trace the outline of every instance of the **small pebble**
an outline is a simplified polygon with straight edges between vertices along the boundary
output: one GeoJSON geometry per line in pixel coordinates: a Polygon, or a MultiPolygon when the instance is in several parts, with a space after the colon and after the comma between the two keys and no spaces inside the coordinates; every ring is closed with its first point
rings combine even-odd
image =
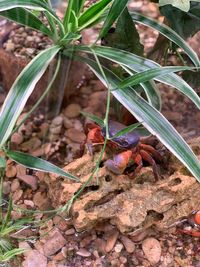
{"type": "Polygon", "coordinates": [[[146,238],[142,243],[142,249],[149,262],[152,264],[156,264],[160,261],[161,253],[161,248],[160,244],[158,240],[154,238],[146,238]]]}
{"type": "Polygon", "coordinates": [[[3,182],[3,194],[8,195],[11,191],[11,186],[10,182],[3,182]]]}
{"type": "Polygon", "coordinates": [[[91,253],[85,249],[83,248],[79,249],[76,253],[78,255],[84,257],[90,257],[91,255],[91,253]]]}
{"type": "Polygon", "coordinates": [[[14,179],[11,185],[11,192],[13,192],[17,191],[20,187],[20,181],[19,183],[18,179],[14,179]]]}
{"type": "Polygon", "coordinates": [[[73,228],[68,229],[66,232],[65,230],[65,235],[71,235],[75,234],[75,229],[73,228]]]}
{"type": "Polygon", "coordinates": [[[123,248],[123,244],[119,243],[117,244],[116,244],[114,248],[115,252],[120,253],[121,252],[123,248]]]}
{"type": "Polygon", "coordinates": [[[65,135],[70,138],[73,142],[80,143],[84,142],[86,138],[86,135],[82,132],[73,128],[66,130],[65,135]]]}
{"type": "Polygon", "coordinates": [[[81,109],[80,105],[76,104],[71,104],[67,106],[64,111],[64,115],[69,118],[75,118],[79,116],[80,114],[81,109]]]}
{"type": "Polygon", "coordinates": [[[135,249],[135,245],[133,241],[127,237],[125,236],[121,236],[120,239],[123,244],[124,245],[127,252],[129,253],[133,253],[133,252],[135,249]]]}

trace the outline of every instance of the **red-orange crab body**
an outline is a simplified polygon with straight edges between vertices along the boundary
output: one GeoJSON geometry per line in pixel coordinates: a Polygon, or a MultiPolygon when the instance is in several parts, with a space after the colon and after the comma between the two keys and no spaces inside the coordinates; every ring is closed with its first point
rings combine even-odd
{"type": "MultiPolygon", "coordinates": [[[[114,155],[113,159],[108,159],[105,163],[105,165],[108,169],[116,174],[122,174],[127,167],[130,161],[137,164],[135,171],[130,175],[133,176],[140,171],[143,165],[143,159],[148,162],[152,165],[155,178],[158,179],[158,173],[156,164],[153,157],[159,161],[161,160],[161,156],[152,146],[141,143],[140,137],[137,133],[133,131],[123,135],[119,137],[114,137],[117,133],[126,127],[126,126],[118,122],[110,120],[109,123],[108,131],[110,139],[108,142],[109,147],[114,148],[117,150],[121,150],[122,152],[116,155],[114,155]]],[[[92,149],[93,145],[103,144],[106,134],[106,129],[99,126],[93,123],[88,125],[89,130],[87,138],[87,145],[90,152],[92,155],[92,149]]]]}

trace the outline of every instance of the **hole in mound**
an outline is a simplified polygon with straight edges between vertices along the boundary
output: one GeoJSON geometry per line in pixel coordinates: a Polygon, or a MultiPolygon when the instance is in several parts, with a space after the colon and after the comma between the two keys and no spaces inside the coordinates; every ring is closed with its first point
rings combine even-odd
{"type": "Polygon", "coordinates": [[[93,185],[89,187],[91,191],[97,191],[99,189],[99,185],[93,185]]]}
{"type": "MultiPolygon", "coordinates": [[[[90,186],[89,186],[85,188],[84,189],[80,194],[79,196],[81,196],[92,191],[97,191],[99,189],[99,185],[92,185],[90,186]]],[[[73,194],[75,195],[78,191],[77,191],[73,194]]]]}
{"type": "Polygon", "coordinates": [[[148,210],[147,213],[147,217],[151,217],[154,221],[161,221],[164,217],[162,213],[159,213],[154,210],[148,210]]]}
{"type": "Polygon", "coordinates": [[[107,195],[103,197],[99,200],[94,203],[91,203],[93,204],[89,206],[88,204],[88,206],[85,210],[89,212],[93,212],[91,211],[96,207],[103,205],[108,202],[109,202],[118,195],[124,192],[124,190],[123,189],[119,189],[117,190],[116,190],[112,192],[111,192],[107,195]]]}
{"type": "Polygon", "coordinates": [[[112,177],[110,175],[106,175],[105,177],[105,181],[108,182],[112,181],[112,177]]]}
{"type": "Polygon", "coordinates": [[[99,165],[100,169],[101,168],[104,166],[104,162],[102,160],[99,165]]]}
{"type": "Polygon", "coordinates": [[[79,212],[76,211],[73,215],[73,218],[76,219],[79,217],[79,212]]]}
{"type": "Polygon", "coordinates": [[[168,185],[171,186],[175,186],[179,184],[181,184],[182,180],[178,177],[176,178],[171,181],[170,181],[168,185]]]}

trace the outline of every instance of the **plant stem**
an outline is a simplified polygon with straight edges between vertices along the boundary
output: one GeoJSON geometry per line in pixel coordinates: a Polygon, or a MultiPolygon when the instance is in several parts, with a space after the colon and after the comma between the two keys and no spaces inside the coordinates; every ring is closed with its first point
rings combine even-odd
{"type": "Polygon", "coordinates": [[[69,212],[70,209],[72,204],[86,187],[92,179],[94,177],[95,173],[98,173],[99,167],[103,157],[103,155],[105,151],[108,139],[109,139],[109,134],[108,123],[110,106],[111,94],[110,90],[110,86],[106,76],[104,72],[100,62],[94,50],[90,47],[91,51],[92,51],[95,58],[97,62],[99,68],[106,82],[108,90],[107,99],[106,109],[106,113],[104,118],[104,122],[106,127],[106,136],[104,142],[103,147],[101,151],[100,155],[96,163],[96,165],[92,173],[87,180],[80,189],[68,202],[62,209],[62,213],[63,212],[66,210],[69,212]]]}
{"type": "Polygon", "coordinates": [[[3,203],[3,179],[5,172],[5,168],[0,168],[0,222],[4,221],[3,220],[3,207],[2,209],[3,203]]]}
{"type": "Polygon", "coordinates": [[[178,57],[184,66],[188,66],[187,65],[182,56],[178,50],[179,49],[176,49],[176,53],[178,57]]]}
{"type": "Polygon", "coordinates": [[[42,95],[35,104],[25,116],[22,120],[13,130],[11,134],[11,135],[19,129],[20,127],[27,119],[37,108],[44,99],[49,92],[56,78],[60,68],[61,62],[61,55],[59,54],[58,60],[55,72],[51,80],[46,89],[42,95]]]}

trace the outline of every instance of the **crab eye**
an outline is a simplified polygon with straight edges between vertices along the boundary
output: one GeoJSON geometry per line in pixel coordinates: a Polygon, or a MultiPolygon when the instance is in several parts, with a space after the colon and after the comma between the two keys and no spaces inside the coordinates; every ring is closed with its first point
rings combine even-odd
{"type": "Polygon", "coordinates": [[[129,143],[128,142],[123,140],[121,143],[121,146],[125,147],[129,146],[129,143]]]}

